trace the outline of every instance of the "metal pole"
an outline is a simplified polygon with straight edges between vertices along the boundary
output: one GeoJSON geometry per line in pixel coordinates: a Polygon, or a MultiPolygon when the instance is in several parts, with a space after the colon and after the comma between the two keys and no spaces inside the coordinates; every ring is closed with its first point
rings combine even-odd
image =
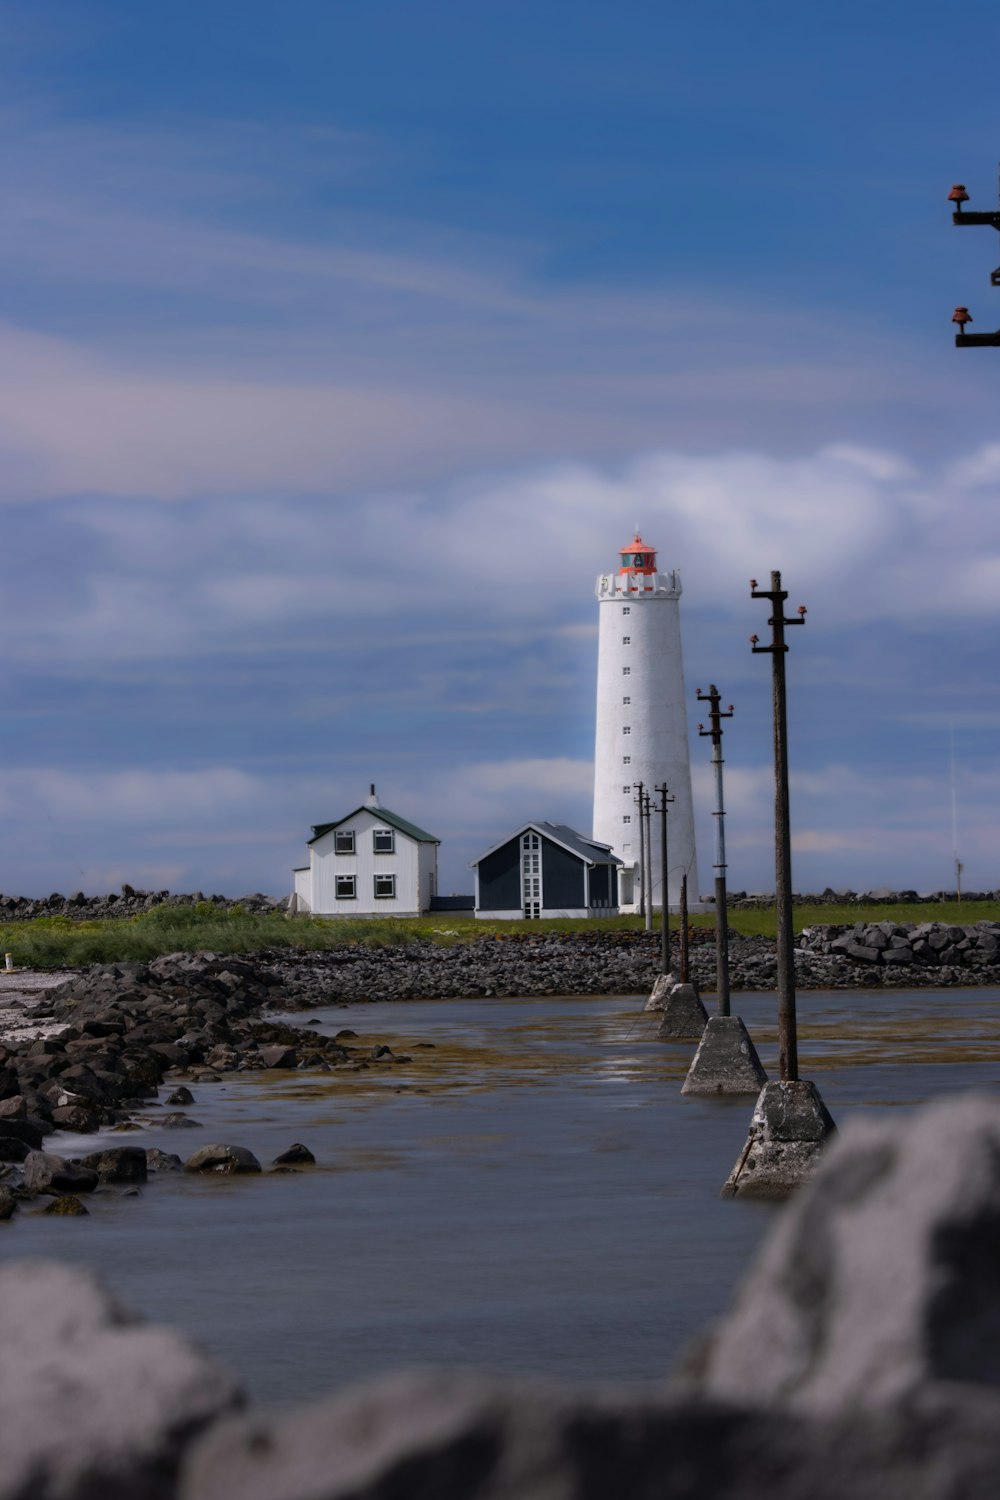
{"type": "Polygon", "coordinates": [[[784,637],[785,626],[804,624],[805,606],[799,606],[798,617],[789,619],[784,616],[784,602],[789,594],[781,589],[781,572],[771,571],[771,590],[757,590],[756,581],[751,581],[751,597],[770,599],[774,611],[768,622],[772,628],[772,643],[768,646],[759,646],[756,636],[751,637],[753,653],[771,654],[774,733],[775,800],[775,854],[778,1008],[779,1073],[781,1081],[798,1081],[798,1071],[792,904],[786,698],[784,657],[788,649],[784,637]]]}
{"type": "Polygon", "coordinates": [[[663,872],[661,892],[661,972],[667,975],[670,971],[670,937],[669,914],[669,895],[667,881],[668,859],[668,842],[667,825],[668,803],[674,801],[675,797],[669,796],[666,783],[653,788],[660,794],[660,802],[658,808],[660,820],[661,867],[663,872]]]}
{"type": "Polygon", "coordinates": [[[707,695],[698,690],[696,696],[699,701],[708,701],[710,705],[709,717],[711,728],[707,730],[699,724],[699,735],[712,738],[712,757],[715,785],[715,907],[717,991],[718,1013],[723,1017],[731,1014],[727,904],[727,868],[725,852],[722,735],[721,719],[733,716],[732,704],[726,713],[720,710],[721,696],[716,686],[712,683],[707,695]]]}
{"type": "Polygon", "coordinates": [[[645,868],[645,829],[643,813],[643,805],[644,783],[640,782],[633,785],[637,793],[635,804],[638,810],[639,834],[639,915],[644,918],[646,909],[645,868]]]}

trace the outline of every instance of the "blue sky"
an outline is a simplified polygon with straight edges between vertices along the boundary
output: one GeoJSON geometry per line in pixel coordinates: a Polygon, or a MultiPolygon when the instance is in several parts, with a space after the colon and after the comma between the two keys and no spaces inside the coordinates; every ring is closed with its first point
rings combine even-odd
{"type": "MultiPolygon", "coordinates": [[[[0,631],[0,890],[27,893],[136,886],[285,893],[311,825],[350,810],[374,779],[385,802],[442,837],[442,889],[468,889],[467,861],[530,815],[589,828],[598,575],[638,524],[684,581],[683,622],[689,692],[714,680],[737,708],[726,737],[730,885],[771,888],[769,666],[746,645],[767,616],[746,585],[777,567],[810,614],[789,655],[796,886],[938,888],[952,882],[956,838],[968,888],[999,887],[996,640],[1000,602],[1000,354],[953,349],[950,310],[967,303],[980,330],[1000,326],[994,231],[952,229],[945,195],[961,179],[978,207],[995,206],[1000,107],[993,79],[998,23],[987,6],[865,5],[594,3],[312,3],[0,3],[0,198],[0,631]]],[[[703,884],[711,872],[708,753],[693,740],[703,884]]]]}

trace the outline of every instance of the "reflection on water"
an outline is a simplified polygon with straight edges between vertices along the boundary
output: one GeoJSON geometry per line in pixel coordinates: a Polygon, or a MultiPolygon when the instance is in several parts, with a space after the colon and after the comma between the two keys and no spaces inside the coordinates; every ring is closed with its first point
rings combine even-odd
{"type": "MultiPolygon", "coordinates": [[[[66,1149],[89,1150],[102,1143],[142,1143],[185,1154],[209,1139],[248,1145],[265,1163],[294,1140],[304,1141],[320,1161],[312,1171],[254,1179],[160,1178],[135,1203],[110,1192],[93,1200],[88,1220],[51,1220],[31,1211],[0,1231],[0,1255],[53,1254],[94,1266],[131,1306],[185,1329],[237,1369],[256,1398],[285,1403],[407,1363],[462,1363],[576,1379],[658,1379],[681,1347],[724,1307],[773,1210],[717,1197],[744,1140],[752,1102],[685,1099],[678,1092],[694,1048],[656,1039],[657,1022],[634,996],[589,1000],[482,1000],[352,1006],[316,1012],[327,1035],[349,1025],[362,1041],[386,1041],[413,1062],[354,1074],[248,1074],[197,1087],[190,1113],[204,1129],[178,1132],[151,1125],[141,1134],[64,1138],[66,1149]]],[[[799,996],[801,1064],[840,1123],[861,1108],[912,1105],[948,1091],[1000,1083],[1000,991],[809,993],[799,996]]],[[[739,996],[737,1005],[772,1073],[776,1054],[773,996],[739,996]]]]}

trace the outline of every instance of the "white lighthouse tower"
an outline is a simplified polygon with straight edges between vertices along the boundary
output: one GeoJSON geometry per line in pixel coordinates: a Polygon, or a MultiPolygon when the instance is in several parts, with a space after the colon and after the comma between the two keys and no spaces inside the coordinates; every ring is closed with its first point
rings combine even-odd
{"type": "MultiPolygon", "coordinates": [[[[666,784],[673,799],[668,812],[668,902],[678,904],[682,875],[687,874],[688,901],[694,908],[700,901],[697,871],[679,611],[681,584],[678,572],[659,573],[655,552],[638,534],[620,551],[621,567],[598,578],[599,625],[593,837],[610,846],[626,865],[621,873],[620,902],[622,909],[637,909],[640,895],[640,829],[635,787],[641,781],[655,802],[654,787],[666,784]]],[[[658,908],[662,901],[659,817],[654,813],[651,820],[652,904],[658,908]]]]}

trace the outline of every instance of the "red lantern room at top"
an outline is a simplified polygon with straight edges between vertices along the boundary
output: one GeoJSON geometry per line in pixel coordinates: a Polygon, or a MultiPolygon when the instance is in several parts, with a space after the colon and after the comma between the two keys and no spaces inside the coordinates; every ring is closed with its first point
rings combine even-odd
{"type": "Polygon", "coordinates": [[[656,572],[656,552],[636,532],[631,542],[620,550],[621,564],[618,575],[628,592],[653,591],[652,579],[656,572]]]}

